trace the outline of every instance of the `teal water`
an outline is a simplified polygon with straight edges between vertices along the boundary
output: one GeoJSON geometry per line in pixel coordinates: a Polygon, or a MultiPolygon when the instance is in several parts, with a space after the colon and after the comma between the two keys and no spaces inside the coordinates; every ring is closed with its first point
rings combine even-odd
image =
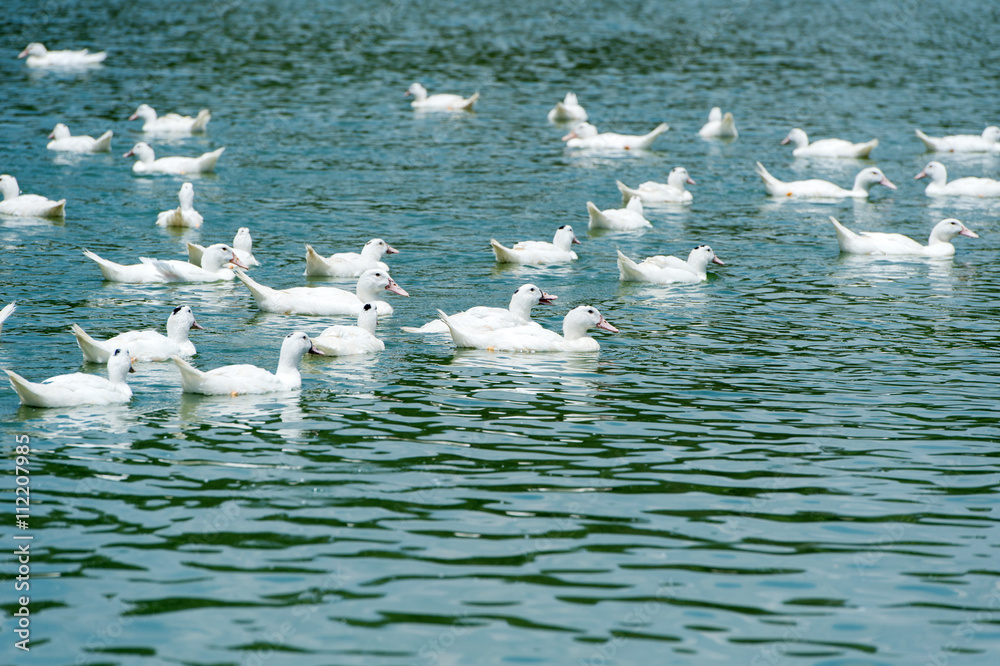
{"type": "Polygon", "coordinates": [[[261,314],[242,284],[155,286],[106,284],[81,248],[123,261],[145,256],[181,257],[185,241],[228,242],[239,225],[252,228],[260,282],[279,287],[351,283],[302,277],[305,242],[325,253],[355,250],[376,235],[402,250],[388,262],[410,298],[390,296],[397,313],[379,325],[387,350],[369,358],[305,359],[300,394],[231,398],[182,396],[173,366],[141,364],[130,406],[49,411],[20,407],[12,390],[0,390],[8,517],[0,521],[5,553],[14,550],[14,436],[31,438],[31,653],[13,649],[14,582],[2,584],[2,662],[52,664],[780,664],[837,666],[995,664],[1000,647],[997,515],[1000,367],[999,201],[931,201],[912,177],[932,158],[944,160],[951,176],[1000,176],[1000,156],[928,155],[913,135],[977,132],[996,118],[999,7],[985,0],[936,6],[906,2],[560,2],[541,10],[532,3],[205,2],[165,4],[9,2],[0,65],[2,171],[15,175],[24,191],[68,199],[66,223],[0,219],[0,300],[20,303],[2,334],[0,365],[35,379],[99,367],[84,365],[68,328],[75,321],[96,336],[163,324],[171,306],[189,303],[206,331],[193,331],[200,368],[243,361],[273,367],[281,337],[295,328],[317,334],[331,319],[261,314]],[[598,333],[600,354],[523,355],[468,351],[398,330],[476,304],[501,305],[527,280],[561,297],[536,319],[553,328],[574,304],[596,305],[621,333],[598,333]],[[162,156],[227,147],[216,174],[193,179],[202,230],[175,234],[155,227],[155,213],[175,206],[180,177],[135,178],[122,154],[143,135],[127,116],[143,101],[163,112],[214,112],[207,136],[153,143],[162,156]],[[693,206],[649,210],[654,227],[644,233],[587,234],[586,200],[611,208],[620,200],[613,181],[661,180],[677,164],[695,178],[693,206]],[[897,231],[923,239],[935,221],[958,216],[982,238],[960,240],[950,262],[839,257],[829,215],[856,229],[897,231]],[[572,89],[602,131],[645,132],[663,120],[672,126],[651,152],[620,157],[566,153],[545,112],[572,89]],[[771,202],[752,170],[756,159],[783,178],[824,177],[847,185],[865,164],[877,164],[900,189],[876,188],[868,203],[771,202]],[[618,283],[614,255],[680,254],[706,242],[726,261],[705,284],[667,287],[618,283]],[[500,269],[487,240],[545,239],[568,222],[583,242],[572,266],[500,269]],[[871,162],[795,160],[778,142],[795,125],[813,137],[880,138],[871,162]],[[29,73],[15,52],[36,39],[54,48],[108,48],[107,65],[84,74],[29,73]],[[416,79],[435,92],[481,93],[474,115],[414,115],[402,93],[416,79]],[[44,149],[56,121],[83,135],[116,130],[112,154],[65,158],[44,149]],[[741,138],[731,143],[705,142],[695,135],[713,105],[734,111],[741,138]]]}

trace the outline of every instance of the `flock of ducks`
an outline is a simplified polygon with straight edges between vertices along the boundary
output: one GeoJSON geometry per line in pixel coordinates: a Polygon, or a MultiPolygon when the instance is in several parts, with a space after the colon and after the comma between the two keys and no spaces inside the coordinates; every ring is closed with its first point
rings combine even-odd
{"type": "MultiPolygon", "coordinates": [[[[304,276],[358,277],[354,292],[334,287],[271,288],[251,278],[245,271],[260,264],[254,256],[249,228],[241,227],[232,244],[218,243],[204,247],[188,242],[188,260],[140,257],[137,264],[120,264],[84,249],[84,255],[96,263],[106,281],[131,283],[209,282],[238,280],[245,285],[261,311],[285,314],[357,317],[357,325],[333,325],[312,337],[299,330],[284,337],[275,373],[246,363],[202,371],[186,360],[196,353],[189,331],[201,328],[189,306],[174,307],[166,323],[166,336],[154,330],[128,331],[102,341],[94,338],[75,322],[71,329],[86,362],[107,364],[107,378],[85,373],[63,374],[36,384],[7,369],[11,384],[25,406],[52,407],[129,402],[133,393],[125,381],[134,363],[172,361],[178,369],[183,392],[228,395],[294,390],[302,386],[298,365],[305,354],[342,355],[372,353],[386,349],[375,333],[379,318],[393,314],[385,294],[409,295],[391,276],[383,257],[399,252],[382,239],[370,239],[360,251],[322,255],[307,244],[304,276]]],[[[502,351],[529,352],[599,350],[599,343],[587,333],[593,328],[618,332],[594,307],[581,304],[564,317],[562,334],[544,328],[530,318],[535,305],[552,305],[557,297],[530,283],[516,289],[507,308],[479,306],[452,315],[438,310],[439,318],[418,327],[403,327],[409,334],[449,335],[457,346],[502,351]]],[[[652,226],[644,216],[644,205],[690,204],[694,197],[685,185],[696,184],[684,167],[674,167],[664,183],[649,181],[632,188],[617,180],[623,207],[601,210],[588,200],[589,228],[628,231],[652,226]]],[[[841,251],[852,255],[952,257],[955,236],[978,237],[960,221],[949,217],[934,226],[926,246],[898,233],[853,232],[831,217],[841,251]]],[[[598,132],[574,93],[569,93],[547,113],[550,122],[573,124],[563,139],[567,148],[606,151],[646,151],[669,126],[664,122],[642,136],[598,132]]],[[[660,254],[636,261],[617,251],[620,280],[663,284],[705,282],[709,264],[725,265],[708,245],[698,245],[685,259],[660,254]]],[[[850,190],[820,179],[787,182],[778,180],[758,161],[755,168],[770,196],[832,199],[867,198],[874,185],[897,189],[877,167],[862,168],[850,190]]],[[[497,263],[550,264],[577,260],[573,245],[579,243],[570,224],[557,228],[552,241],[523,241],[508,247],[490,238],[497,263]]],[[[137,158],[132,170],[138,174],[187,174],[213,171],[225,147],[194,157],[156,157],[150,144],[139,141],[124,156],[137,158]]],[[[64,218],[66,201],[21,193],[15,178],[0,174],[0,215],[64,218]]],[[[983,178],[962,178],[948,183],[944,165],[932,160],[915,178],[928,178],[927,196],[1000,197],[1000,181],[983,178]]],[[[795,127],[781,143],[794,145],[793,156],[866,159],[878,145],[877,138],[862,144],[831,138],[811,142],[804,131],[795,127]]],[[[206,108],[193,117],[170,113],[160,117],[150,105],[141,104],[128,120],[143,119],[142,131],[150,136],[203,134],[212,116],[206,108]]],[[[18,55],[32,68],[92,67],[105,61],[106,52],[51,51],[34,42],[18,55]]],[[[980,135],[930,137],[917,130],[919,138],[930,151],[1000,153],[1000,128],[990,126],[980,135]]],[[[415,111],[459,112],[472,110],[480,95],[431,94],[418,82],[407,89],[415,111]]],[[[48,150],[78,152],[110,152],[113,132],[109,130],[97,138],[74,135],[60,122],[49,137],[48,150]]],[[[199,228],[204,220],[194,207],[194,187],[185,181],[178,192],[179,207],[158,214],[157,226],[199,228]]],[[[737,139],[734,115],[715,107],[698,133],[703,139],[737,139]]],[[[17,308],[13,302],[0,310],[0,330],[17,308]]]]}

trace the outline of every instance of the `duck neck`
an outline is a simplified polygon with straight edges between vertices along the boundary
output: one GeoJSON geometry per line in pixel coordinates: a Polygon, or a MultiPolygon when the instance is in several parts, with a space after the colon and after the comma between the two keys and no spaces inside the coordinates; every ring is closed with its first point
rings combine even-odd
{"type": "Polygon", "coordinates": [[[0,183],[0,193],[2,193],[3,200],[13,199],[19,197],[19,189],[16,183],[4,178],[0,183]]]}
{"type": "Polygon", "coordinates": [[[563,337],[567,340],[575,340],[585,337],[589,327],[568,317],[564,319],[563,326],[563,337]]]}
{"type": "Polygon", "coordinates": [[[370,262],[375,262],[380,260],[383,255],[382,251],[378,244],[373,243],[371,244],[366,244],[363,248],[360,254],[363,259],[370,262]]]}
{"type": "Polygon", "coordinates": [[[696,251],[692,251],[688,258],[687,262],[690,269],[702,279],[707,278],[707,266],[708,260],[707,256],[696,251]]]}
{"type": "Polygon", "coordinates": [[[530,321],[531,319],[531,311],[534,304],[520,297],[520,293],[515,293],[510,302],[508,309],[514,316],[523,320],[530,321]]]}
{"type": "Polygon", "coordinates": [[[277,369],[275,376],[284,382],[293,386],[297,386],[301,385],[301,377],[298,366],[304,352],[290,349],[288,350],[283,349],[279,358],[277,369]]]}
{"type": "Polygon", "coordinates": [[[357,324],[359,328],[374,336],[377,325],[377,311],[372,303],[373,307],[367,310],[362,310],[361,314],[359,315],[357,324]]]}
{"type": "Polygon", "coordinates": [[[189,339],[190,324],[185,320],[173,317],[167,321],[167,338],[177,343],[186,343],[189,339]]]}

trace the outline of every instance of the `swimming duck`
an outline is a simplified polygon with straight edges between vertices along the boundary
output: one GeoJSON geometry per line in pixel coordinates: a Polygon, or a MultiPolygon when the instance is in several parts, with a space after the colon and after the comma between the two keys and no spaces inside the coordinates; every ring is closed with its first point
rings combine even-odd
{"type": "MultiPolygon", "coordinates": [[[[507,308],[483,306],[476,306],[449,316],[452,322],[464,330],[471,330],[479,332],[532,324],[531,309],[536,305],[551,305],[557,297],[546,292],[532,284],[524,284],[515,291],[507,308]]],[[[449,330],[442,320],[436,319],[419,327],[403,327],[402,330],[413,333],[444,333],[449,330]]]]}
{"type": "Polygon", "coordinates": [[[875,185],[882,185],[893,190],[897,189],[895,185],[888,180],[879,168],[871,167],[861,170],[857,175],[852,189],[848,190],[840,187],[828,181],[817,179],[798,181],[784,182],[775,178],[765,169],[761,163],[756,162],[756,171],[763,181],[768,195],[778,197],[827,198],[868,198],[870,189],[875,185]]]}
{"type": "Polygon", "coordinates": [[[301,387],[301,377],[298,366],[305,353],[324,355],[313,344],[308,335],[300,330],[287,335],[282,343],[277,370],[273,373],[253,365],[245,364],[223,366],[209,371],[201,371],[177,355],[170,358],[180,370],[183,393],[195,393],[209,395],[227,395],[256,394],[296,390],[301,387]]]}
{"type": "Polygon", "coordinates": [[[713,107],[710,112],[708,118],[708,122],[699,130],[698,134],[703,138],[737,138],[738,134],[732,112],[723,113],[719,107],[713,107]]]}
{"type": "Polygon", "coordinates": [[[577,306],[566,315],[563,322],[563,335],[536,325],[519,326],[490,331],[475,331],[454,323],[443,311],[438,310],[439,315],[449,329],[456,346],[483,349],[494,351],[536,352],[571,351],[598,351],[600,347],[597,341],[586,334],[589,329],[595,327],[614,332],[619,332],[616,328],[606,321],[597,309],[591,306],[577,306]]]}
{"type": "Polygon", "coordinates": [[[55,151],[83,153],[109,152],[111,148],[111,142],[113,135],[113,130],[108,130],[96,139],[90,136],[82,135],[72,136],[67,125],[59,122],[48,136],[50,140],[47,145],[47,149],[55,151]]]}
{"type": "Polygon", "coordinates": [[[578,102],[577,97],[573,92],[568,92],[563,100],[557,103],[548,113],[547,117],[550,122],[585,121],[588,119],[588,115],[584,108],[578,102]]]}
{"type": "Polygon", "coordinates": [[[29,194],[21,194],[17,181],[13,176],[4,173],[0,178],[0,193],[4,199],[0,203],[0,214],[13,216],[24,217],[65,218],[65,199],[54,201],[39,195],[29,194]]]}
{"type": "Polygon", "coordinates": [[[925,194],[932,197],[951,196],[1000,197],[1000,181],[992,179],[979,177],[964,177],[948,182],[946,167],[939,161],[930,161],[923,170],[913,178],[918,179],[928,177],[930,181],[925,189],[925,194]]]}
{"type": "Polygon", "coordinates": [[[792,142],[796,146],[793,150],[793,155],[797,157],[821,157],[866,159],[874,148],[878,146],[878,140],[874,139],[865,143],[854,143],[839,139],[823,139],[810,143],[807,135],[801,128],[793,128],[781,142],[781,146],[792,142]]]}
{"type": "Polygon", "coordinates": [[[194,195],[193,186],[190,182],[184,182],[178,192],[179,204],[178,208],[161,212],[157,218],[156,225],[163,227],[175,227],[198,228],[203,225],[203,217],[194,209],[193,204],[194,195]]]}
{"type": "Polygon", "coordinates": [[[574,233],[573,228],[569,225],[562,225],[557,229],[552,242],[540,241],[522,241],[509,248],[502,245],[494,239],[490,239],[490,243],[498,263],[533,264],[559,263],[576,260],[578,256],[571,248],[572,244],[580,244],[574,233]]]}
{"type": "Polygon", "coordinates": [[[356,326],[337,325],[328,327],[317,337],[313,338],[314,346],[325,354],[333,356],[344,356],[377,352],[385,349],[384,342],[375,336],[378,317],[377,306],[373,303],[365,303],[359,312],[356,326]]]}
{"type": "Polygon", "coordinates": [[[419,83],[414,82],[406,92],[406,96],[411,96],[415,97],[411,103],[412,109],[426,111],[471,111],[479,96],[478,91],[469,98],[463,98],[459,95],[449,94],[437,94],[428,96],[427,90],[419,83]]]}
{"type": "Polygon", "coordinates": [[[115,349],[127,348],[134,361],[166,361],[172,356],[188,357],[197,353],[194,345],[189,338],[189,330],[194,329],[204,329],[197,322],[190,307],[186,306],[175,307],[166,324],[167,336],[152,329],[135,330],[122,333],[103,341],[94,339],[75,323],[71,324],[71,329],[83,354],[85,361],[93,363],[106,363],[115,349]]]}
{"type": "Polygon", "coordinates": [[[640,263],[636,263],[618,250],[618,266],[621,281],[634,282],[647,282],[665,284],[678,282],[693,283],[707,280],[707,266],[709,262],[721,265],[725,265],[708,245],[699,245],[690,252],[686,261],[673,256],[658,255],[646,258],[640,263]]]}
{"type": "Polygon", "coordinates": [[[40,43],[30,43],[24,50],[19,53],[18,58],[27,58],[26,65],[32,68],[77,68],[98,65],[106,59],[107,53],[102,51],[92,53],[87,49],[72,51],[67,50],[61,51],[50,51],[40,43]]]}
{"type": "Polygon", "coordinates": [[[133,164],[133,171],[140,174],[151,173],[180,174],[195,174],[213,172],[217,161],[225,149],[224,147],[203,154],[198,157],[191,157],[173,156],[156,159],[153,149],[146,142],[140,142],[122,156],[127,157],[135,156],[139,159],[133,164]]]}
{"type": "Polygon", "coordinates": [[[643,204],[670,203],[691,203],[694,195],[685,189],[685,184],[696,184],[684,167],[674,167],[669,174],[666,184],[650,181],[644,182],[636,188],[629,188],[620,181],[615,182],[623,198],[623,205],[627,205],[628,201],[633,198],[639,198],[643,204]]]}
{"type": "Polygon", "coordinates": [[[84,250],[83,254],[97,263],[106,281],[130,283],[206,282],[232,280],[235,276],[234,271],[225,266],[230,263],[237,268],[247,268],[237,257],[233,249],[226,244],[215,244],[206,248],[200,266],[179,260],[163,260],[152,258],[140,257],[140,264],[124,265],[107,260],[88,250],[84,250]]]}
{"type": "Polygon", "coordinates": [[[588,201],[587,206],[589,217],[589,229],[632,230],[653,226],[643,215],[643,207],[641,198],[635,197],[629,199],[624,208],[600,210],[592,202],[588,201]]]}
{"type": "Polygon", "coordinates": [[[946,152],[979,153],[987,152],[992,153],[1000,152],[1000,127],[994,126],[986,127],[981,135],[952,135],[941,137],[931,137],[919,130],[915,130],[916,135],[923,143],[928,151],[946,152]]]}
{"type": "Polygon", "coordinates": [[[0,333],[2,333],[3,324],[15,313],[16,309],[16,301],[15,301],[8,304],[1,309],[0,310],[0,333]]]}
{"type": "Polygon", "coordinates": [[[920,256],[938,258],[952,257],[956,250],[950,241],[959,235],[974,238],[980,237],[958,220],[953,218],[944,219],[936,224],[931,231],[928,243],[925,247],[909,237],[896,233],[867,232],[857,233],[845,227],[834,218],[829,217],[835,228],[841,252],[851,254],[893,256],[920,256]]]}
{"type": "Polygon", "coordinates": [[[368,269],[359,277],[355,293],[332,287],[302,287],[279,290],[261,285],[242,272],[237,272],[237,276],[248,288],[261,311],[287,314],[332,315],[359,314],[365,303],[375,303],[379,316],[385,316],[393,314],[393,308],[389,303],[381,299],[381,295],[384,290],[404,296],[409,296],[383,269],[368,269]]]}
{"type": "MultiPolygon", "coordinates": [[[[247,268],[259,266],[262,264],[253,256],[253,240],[248,227],[240,227],[234,237],[232,247],[236,256],[243,265],[240,267],[247,268]]],[[[200,266],[206,248],[199,244],[187,242],[188,262],[200,266]]]]}
{"type": "Polygon", "coordinates": [[[31,382],[13,371],[5,370],[9,378],[11,385],[20,397],[21,404],[28,406],[49,408],[88,405],[104,405],[130,402],[133,393],[125,380],[129,372],[134,372],[128,351],[119,348],[113,350],[107,362],[108,378],[84,373],[77,373],[55,376],[38,383],[31,382]]]}
{"type": "Polygon", "coordinates": [[[201,109],[196,117],[184,116],[174,113],[169,113],[159,118],[156,112],[149,104],[141,104],[127,120],[134,120],[140,118],[144,120],[142,130],[147,133],[158,134],[192,134],[205,132],[211,115],[208,109],[201,109]]]}
{"type": "Polygon", "coordinates": [[[364,245],[360,253],[349,252],[332,254],[328,259],[318,254],[311,245],[306,244],[306,269],[303,275],[310,276],[356,277],[368,269],[376,268],[388,271],[388,265],[380,260],[386,254],[394,254],[399,252],[380,238],[373,238],[364,245]]]}
{"type": "Polygon", "coordinates": [[[648,150],[658,136],[670,128],[666,123],[662,123],[646,135],[628,135],[613,133],[599,133],[594,125],[585,122],[579,124],[569,133],[562,138],[568,148],[586,148],[632,150],[648,150]]]}

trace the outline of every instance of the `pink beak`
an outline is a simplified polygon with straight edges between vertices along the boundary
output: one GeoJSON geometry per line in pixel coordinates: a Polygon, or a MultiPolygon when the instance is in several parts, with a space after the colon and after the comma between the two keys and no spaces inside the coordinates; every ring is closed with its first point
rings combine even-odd
{"type": "Polygon", "coordinates": [[[696,183],[689,175],[686,181],[688,185],[689,184],[695,185],[696,183]]]}
{"type": "Polygon", "coordinates": [[[574,138],[577,138],[578,136],[574,130],[563,136],[561,140],[563,141],[567,141],[574,138]]]}
{"type": "Polygon", "coordinates": [[[230,262],[233,266],[244,269],[245,270],[249,270],[247,266],[240,261],[233,252],[230,262]]]}
{"type": "Polygon", "coordinates": [[[789,143],[790,143],[790,138],[786,137],[780,141],[780,145],[785,145],[789,143]]]}
{"type": "Polygon", "coordinates": [[[200,330],[204,330],[204,327],[200,325],[195,321],[196,322],[193,322],[190,328],[200,330]]]}
{"type": "Polygon", "coordinates": [[[307,353],[315,355],[326,355],[326,354],[317,348],[315,346],[312,342],[311,346],[307,353]]]}
{"type": "Polygon", "coordinates": [[[725,263],[720,259],[716,256],[713,256],[712,261],[714,263],[720,265],[725,265],[725,263]]]}
{"type": "Polygon", "coordinates": [[[53,129],[53,132],[48,135],[49,140],[50,139],[54,139],[55,138],[55,134],[53,129]]]}
{"type": "Polygon", "coordinates": [[[138,118],[138,114],[134,113],[133,114],[129,116],[128,120],[134,120],[138,118]]]}
{"type": "Polygon", "coordinates": [[[17,58],[19,59],[24,58],[28,55],[28,50],[26,49],[24,50],[18,54],[17,58]]]}
{"type": "Polygon", "coordinates": [[[124,157],[130,157],[134,155],[134,153],[132,149],[131,149],[122,156],[124,157]]]}
{"type": "Polygon", "coordinates": [[[596,325],[596,327],[615,333],[619,332],[619,329],[610,324],[607,320],[602,317],[600,321],[596,325]]]}
{"type": "Polygon", "coordinates": [[[574,236],[571,244],[583,244],[574,236]]]}
{"type": "Polygon", "coordinates": [[[922,171],[915,176],[914,179],[919,179],[923,178],[927,176],[926,171],[922,171]]]}
{"type": "Polygon", "coordinates": [[[409,296],[409,294],[402,288],[390,277],[388,279],[388,284],[385,288],[389,291],[403,296],[409,296]]]}
{"type": "Polygon", "coordinates": [[[972,238],[979,238],[978,234],[967,228],[963,228],[963,230],[959,232],[959,236],[960,235],[972,238]]]}
{"type": "Polygon", "coordinates": [[[386,253],[388,254],[392,254],[399,253],[399,251],[391,246],[390,247],[387,243],[386,248],[386,253]]]}
{"type": "Polygon", "coordinates": [[[552,302],[558,298],[557,296],[545,293],[543,290],[541,296],[539,299],[538,303],[544,305],[552,305],[552,302]]]}
{"type": "Polygon", "coordinates": [[[878,183],[890,189],[895,190],[897,189],[897,186],[896,186],[885,177],[883,177],[883,179],[878,183]]]}

